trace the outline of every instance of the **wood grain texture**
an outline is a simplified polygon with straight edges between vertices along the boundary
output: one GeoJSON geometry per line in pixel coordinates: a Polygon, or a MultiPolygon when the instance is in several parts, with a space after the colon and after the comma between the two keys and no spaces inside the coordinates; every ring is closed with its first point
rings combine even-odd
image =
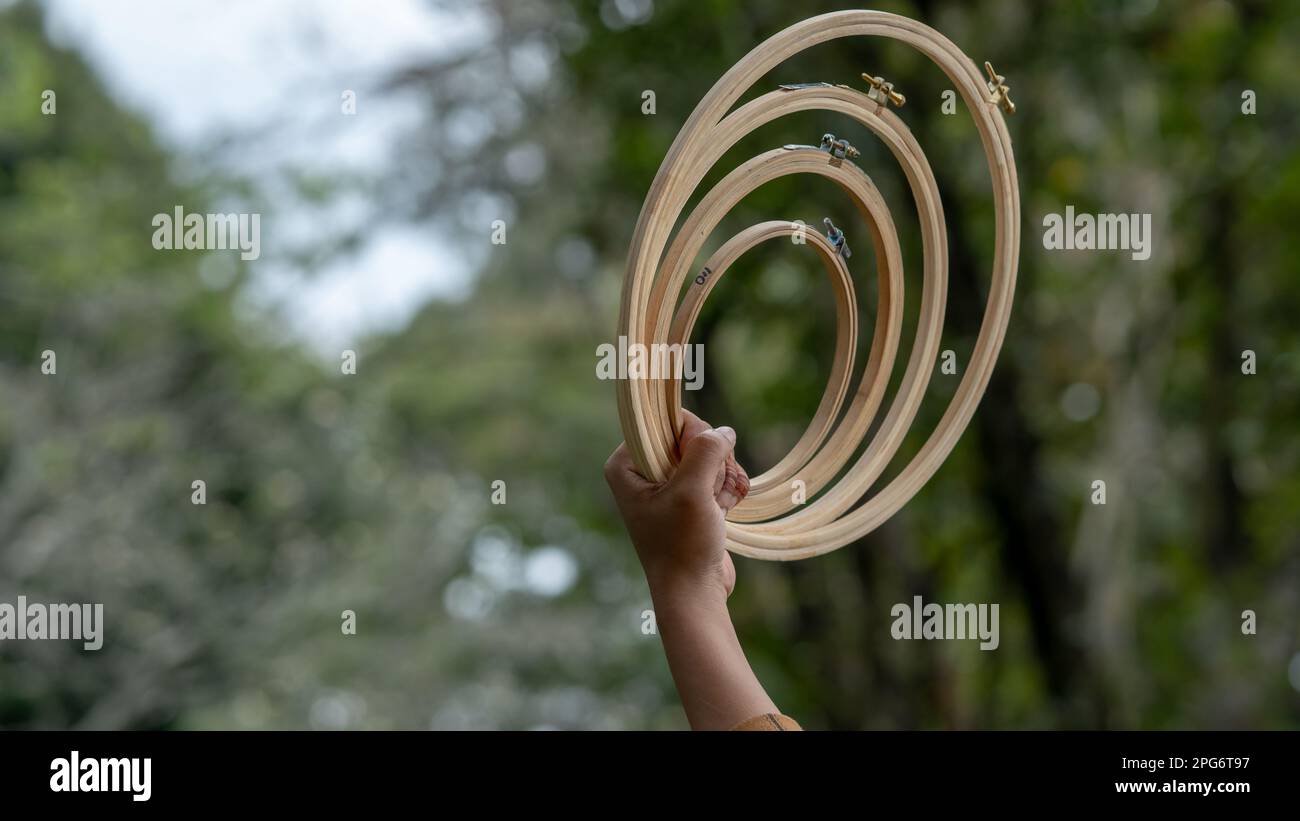
{"type": "MultiPolygon", "coordinates": [[[[836,420],[849,394],[858,320],[851,272],[826,239],[810,228],[806,237],[829,274],[836,297],[837,342],[828,386],[809,426],[789,454],[753,481],[750,495],[728,515],[727,548],[740,555],[789,561],[826,553],[864,536],[899,510],[937,470],[966,427],[986,387],[1009,322],[1019,251],[1019,195],[1011,143],[1003,117],[974,62],[942,35],[917,21],[884,12],[844,11],[811,18],[772,36],[731,68],[701,100],[671,146],[649,190],[631,241],[621,303],[620,330],[629,344],[686,343],[707,294],[741,254],[763,241],[792,235],[797,227],[790,221],[764,221],[730,238],[711,255],[703,282],[693,283],[677,307],[691,264],[716,226],[746,194],[768,181],[792,174],[815,173],[832,180],[848,195],[869,228],[877,265],[878,301],[871,347],[859,384],[837,426],[836,420]],[[941,420],[914,458],[882,489],[858,506],[895,454],[915,416],[937,357],[946,299],[948,254],[940,193],[924,153],[902,119],[863,93],[846,87],[820,86],[768,92],[726,113],[753,83],[795,54],[831,39],[875,35],[907,43],[934,61],[951,80],[975,120],[991,175],[995,216],[994,260],[984,317],[965,373],[941,420]],[[883,401],[900,342],[903,307],[903,270],[897,232],[887,207],[869,176],[847,159],[840,162],[815,149],[774,149],[751,159],[728,174],[699,201],[674,236],[673,229],[700,182],[726,150],[752,130],[785,114],[818,109],[852,117],[876,134],[902,166],[915,200],[922,238],[923,276],[916,334],[900,386],[871,442],[837,482],[830,484],[857,451],[883,401]],[[808,504],[793,503],[791,484],[796,478],[805,482],[808,504]]],[[[625,439],[642,474],[663,481],[675,463],[681,403],[679,380],[635,379],[618,382],[618,407],[625,439]]]]}

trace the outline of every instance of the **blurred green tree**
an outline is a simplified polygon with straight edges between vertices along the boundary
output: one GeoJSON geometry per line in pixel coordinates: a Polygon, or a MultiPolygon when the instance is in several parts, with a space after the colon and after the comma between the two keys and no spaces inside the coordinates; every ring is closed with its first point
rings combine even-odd
{"type": "MultiPolygon", "coordinates": [[[[377,191],[396,214],[454,230],[480,274],[464,301],[429,303],[406,327],[358,341],[354,376],[282,339],[277,316],[251,305],[248,270],[232,254],[153,251],[150,220],[159,211],[259,210],[257,194],[219,174],[181,175],[142,119],[119,106],[78,56],[48,43],[38,6],[20,2],[0,16],[0,530],[0,596],[105,603],[106,646],[94,654],[60,641],[0,643],[0,727],[684,727],[656,638],[642,631],[650,601],[599,471],[620,436],[612,386],[595,379],[595,348],[613,337],[626,247],[644,194],[678,128],[719,75],[765,37],[829,5],[750,1],[438,0],[437,6],[483,18],[490,41],[414,64],[376,83],[382,91],[420,94],[429,115],[377,191]],[[43,90],[58,90],[57,115],[40,113],[43,90]],[[207,505],[190,505],[193,480],[207,481],[207,505]],[[41,374],[42,351],[57,352],[58,374],[41,374]],[[491,222],[506,223],[507,244],[491,245],[491,222]],[[357,635],[340,631],[343,610],[356,613],[357,635]],[[508,504],[492,504],[492,483],[504,482],[508,504]]],[[[973,425],[939,473],[903,511],[870,537],[822,559],[786,565],[741,561],[732,615],[759,674],[782,707],[810,728],[1300,727],[1300,696],[1286,677],[1300,650],[1300,474],[1297,235],[1288,225],[1300,199],[1297,100],[1287,85],[1300,48],[1300,15],[1270,4],[1197,2],[1172,10],[1112,2],[1081,4],[890,2],[884,8],[924,20],[1008,76],[1021,111],[1011,121],[1026,220],[1015,314],[992,384],[973,425]],[[1156,251],[1149,262],[1041,249],[1041,217],[1065,208],[1155,214],[1156,251]],[[1001,603],[1001,647],[892,641],[890,607],[912,600],[1001,603]],[[1259,613],[1259,636],[1240,635],[1243,609],[1259,613]],[[1109,484],[1105,507],[1088,502],[1095,479],[1109,484]],[[1241,373],[1242,350],[1257,352],[1259,374],[1241,373]],[[1255,91],[1259,113],[1241,113],[1242,90],[1255,91]]],[[[686,400],[706,418],[738,428],[744,463],[758,470],[782,456],[816,405],[828,368],[833,306],[815,265],[795,248],[768,247],[746,258],[718,289],[696,329],[706,348],[705,389],[686,400]]],[[[944,344],[964,363],[979,326],[992,236],[988,181],[968,118],[942,114],[943,74],[900,45],[839,41],[797,58],[757,86],[883,73],[910,98],[902,113],[926,149],[944,196],[953,260],[944,344]]],[[[834,132],[853,141],[900,224],[910,289],[920,266],[913,207],[893,159],[856,125],[810,114],[767,125],[727,153],[705,184],[762,149],[834,132]]],[[[748,196],[713,241],[761,218],[835,219],[861,236],[838,192],[814,182],[781,180],[748,196]]],[[[937,422],[957,379],[937,373],[899,466],[937,422]]],[[[863,315],[873,315],[870,276],[858,275],[863,315]]],[[[853,264],[870,268],[870,249],[856,243],[853,264]]]]}

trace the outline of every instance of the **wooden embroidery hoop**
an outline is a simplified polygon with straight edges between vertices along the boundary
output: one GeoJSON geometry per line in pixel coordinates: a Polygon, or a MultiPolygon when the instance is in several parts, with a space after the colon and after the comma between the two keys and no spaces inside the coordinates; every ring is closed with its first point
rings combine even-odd
{"type": "MultiPolygon", "coordinates": [[[[816,173],[831,179],[847,192],[870,229],[878,271],[878,306],[872,346],[861,380],[838,427],[834,423],[849,392],[857,318],[851,277],[843,259],[819,232],[806,233],[831,277],[837,301],[837,345],[828,387],[810,425],[789,455],[752,481],[751,494],[728,515],[726,548],[740,555],[769,560],[795,560],[823,554],[865,536],[899,510],[938,469],[969,422],[988,383],[1009,319],[1018,263],[1020,214],[1017,177],[1009,134],[999,108],[1014,112],[1003,77],[984,64],[992,82],[985,83],[976,65],[945,36],[916,20],[877,11],[842,11],[807,19],[769,38],[732,67],[701,100],[671,146],[649,190],[631,241],[622,297],[620,331],[629,346],[687,342],[702,303],[731,262],[760,242],[794,233],[795,222],[762,222],[732,237],[709,258],[709,276],[693,283],[675,314],[670,311],[706,238],[735,203],[763,182],[793,173],[816,173]],[[969,364],[940,422],[914,458],[881,491],[855,508],[896,452],[918,408],[936,359],[946,301],[947,245],[939,190],[924,154],[908,128],[887,106],[903,100],[881,78],[870,78],[872,93],[826,84],[781,88],[726,113],[752,84],[791,56],[818,44],[848,36],[882,36],[908,44],[934,61],[948,75],[975,120],[992,177],[995,218],[994,258],[988,300],[969,364]],[[917,333],[901,384],[873,440],[840,481],[805,506],[794,503],[791,481],[803,480],[808,498],[825,489],[856,451],[883,399],[901,334],[903,284],[901,256],[896,230],[879,192],[859,167],[811,147],[780,148],[754,157],[721,180],[692,211],[668,246],[672,229],[700,181],[722,154],[750,131],[787,113],[821,109],[850,116],[877,134],[901,164],[916,201],[921,228],[924,273],[917,333]]],[[[680,382],[674,379],[629,379],[618,382],[619,415],[626,442],[641,473],[662,482],[674,466],[681,405],[680,382]]]]}

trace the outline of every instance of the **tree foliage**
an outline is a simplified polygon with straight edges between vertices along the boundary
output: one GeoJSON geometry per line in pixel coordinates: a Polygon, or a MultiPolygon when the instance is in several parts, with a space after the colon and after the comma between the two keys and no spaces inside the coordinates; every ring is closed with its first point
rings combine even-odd
{"type": "MultiPolygon", "coordinates": [[[[247,307],[249,273],[227,255],[153,251],[148,226],[154,212],[214,207],[231,193],[219,178],[184,183],[142,119],[118,106],[78,56],[50,45],[34,8],[23,3],[0,13],[0,595],[105,603],[106,646],[95,654],[58,641],[0,643],[0,727],[683,727],[656,637],[641,632],[648,597],[599,469],[620,438],[612,385],[595,379],[595,347],[613,337],[626,247],[644,194],[677,130],[716,78],[762,39],[820,9],[769,0],[637,3],[501,0],[441,5],[485,18],[492,41],[374,80],[379,91],[419,94],[429,115],[379,191],[410,218],[458,231],[467,256],[483,262],[465,301],[429,303],[406,327],[359,341],[355,376],[277,339],[275,316],[247,307]],[[58,115],[40,114],[44,88],[58,89],[58,115]],[[489,245],[493,219],[508,224],[507,244],[489,245]],[[194,479],[207,481],[207,505],[189,503],[194,479]],[[39,371],[45,349],[58,352],[57,376],[39,371]],[[341,611],[357,613],[357,636],[341,634],[341,611]],[[491,483],[505,482],[507,504],[491,504],[491,483]]],[[[1297,235],[1289,226],[1300,200],[1296,96],[1287,88],[1300,45],[1300,17],[1282,6],[1201,2],[1143,13],[1123,4],[917,3],[884,4],[943,30],[975,60],[990,59],[1009,79],[1020,111],[1011,121],[1025,221],[1014,318],[992,383],[971,427],[939,473],[903,511],[870,537],[824,558],[784,566],[741,560],[732,613],[752,662],[782,708],[812,728],[1297,727],[1300,701],[1287,676],[1300,650],[1300,484],[1297,235]],[[1044,251],[1040,219],[1071,204],[1083,212],[1151,212],[1157,228],[1153,258],[1044,251]],[[1000,602],[1001,647],[890,639],[890,606],[918,595],[933,602],[1000,602]],[[1244,609],[1258,612],[1259,635],[1241,634],[1244,609]],[[1241,373],[1242,350],[1257,352],[1258,374],[1241,373]],[[1096,479],[1108,483],[1107,505],[1089,502],[1096,479]],[[1258,114],[1241,113],[1242,90],[1257,94],[1258,114]]],[[[833,342],[833,305],[817,268],[801,249],[768,247],[744,259],[714,293],[696,330],[707,351],[704,391],[686,398],[706,418],[738,428],[743,462],[761,470],[794,442],[821,395],[833,342]]],[[[759,83],[855,80],[862,71],[884,74],[909,96],[901,113],[925,148],[943,191],[953,261],[944,347],[964,363],[979,328],[993,234],[987,174],[969,117],[941,114],[944,75],[901,45],[839,41],[799,57],[759,83]]],[[[899,222],[910,294],[920,286],[914,206],[892,157],[856,124],[809,114],[764,126],[726,154],[705,185],[756,152],[832,132],[852,140],[899,222]]],[[[781,180],[748,196],[708,245],[761,218],[822,219],[864,236],[838,191],[817,182],[781,180]]],[[[894,472],[933,429],[958,378],[937,374],[894,472]]],[[[868,246],[853,256],[864,317],[874,315],[868,246]]]]}

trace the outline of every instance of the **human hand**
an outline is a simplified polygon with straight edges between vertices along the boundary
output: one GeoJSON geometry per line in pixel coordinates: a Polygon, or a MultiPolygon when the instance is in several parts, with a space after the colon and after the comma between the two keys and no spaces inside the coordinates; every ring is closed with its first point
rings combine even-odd
{"type": "Polygon", "coordinates": [[[701,596],[724,603],[735,585],[735,568],[725,547],[725,515],[749,493],[749,477],[734,458],[735,431],[729,427],[713,428],[690,412],[682,410],[684,424],[679,446],[682,458],[667,482],[653,483],[638,473],[626,443],[620,445],[605,464],[605,475],[633,543],[653,594],[701,596]]]}

